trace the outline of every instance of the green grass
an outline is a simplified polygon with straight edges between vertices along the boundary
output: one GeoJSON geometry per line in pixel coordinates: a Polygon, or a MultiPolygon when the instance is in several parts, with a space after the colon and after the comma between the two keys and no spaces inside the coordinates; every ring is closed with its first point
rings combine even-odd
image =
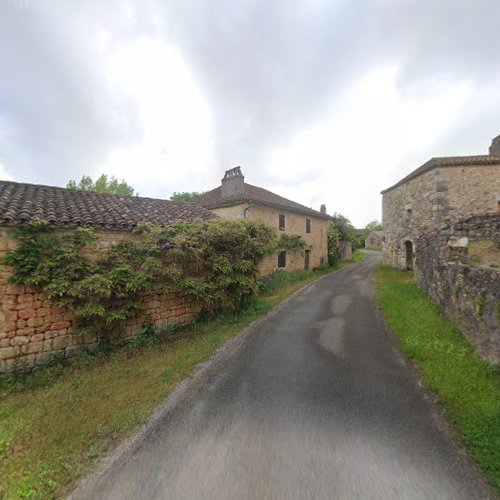
{"type": "Polygon", "coordinates": [[[412,273],[400,271],[381,266],[377,271],[376,281],[378,301],[391,328],[400,339],[403,350],[415,363],[420,370],[428,386],[437,396],[448,417],[454,424],[458,433],[492,485],[500,491],[500,370],[479,358],[462,335],[440,314],[437,308],[417,286],[412,273]]]}
{"type": "MultiPolygon", "coordinates": [[[[193,372],[197,364],[206,359],[227,340],[303,286],[334,269],[326,268],[316,272],[303,272],[279,273],[269,279],[269,288],[244,309],[202,321],[176,332],[168,332],[168,338],[157,344],[137,347],[141,342],[134,341],[132,346],[96,355],[82,354],[68,366],[60,363],[29,374],[4,376],[0,377],[0,498],[50,498],[62,496],[77,478],[93,466],[100,456],[126,437],[131,435],[146,420],[153,410],[179,383],[193,372]]],[[[151,337],[145,337],[145,344],[150,343],[151,337]]],[[[353,262],[363,257],[355,255],[353,262]]],[[[342,267],[350,262],[336,266],[342,267]]]]}

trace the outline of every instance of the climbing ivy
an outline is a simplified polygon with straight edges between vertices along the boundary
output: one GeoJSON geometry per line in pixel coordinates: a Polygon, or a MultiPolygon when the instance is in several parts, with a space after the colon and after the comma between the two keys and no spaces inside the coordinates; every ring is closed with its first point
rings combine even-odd
{"type": "Polygon", "coordinates": [[[14,232],[20,244],[6,255],[5,262],[13,268],[12,282],[37,290],[44,290],[52,301],[74,311],[77,328],[105,334],[115,328],[118,322],[141,315],[140,297],[147,292],[183,292],[191,296],[201,311],[237,308],[257,292],[258,266],[263,257],[276,251],[277,239],[274,229],[258,221],[216,221],[195,223],[177,223],[165,228],[146,225],[138,227],[129,238],[103,249],[97,245],[98,237],[93,229],[83,228],[70,232],[56,231],[42,222],[23,227],[14,232]]]}
{"type": "Polygon", "coordinates": [[[277,245],[280,250],[286,250],[290,251],[299,250],[303,250],[306,246],[305,241],[299,235],[285,234],[280,235],[282,236],[278,240],[277,245]]]}

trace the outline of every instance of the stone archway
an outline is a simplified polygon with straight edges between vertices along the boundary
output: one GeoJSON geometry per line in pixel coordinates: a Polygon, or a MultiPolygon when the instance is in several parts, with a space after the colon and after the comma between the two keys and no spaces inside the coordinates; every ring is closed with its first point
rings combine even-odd
{"type": "Polygon", "coordinates": [[[414,268],[413,248],[413,244],[411,241],[407,240],[406,242],[405,240],[405,268],[408,270],[413,270],[414,268]]]}

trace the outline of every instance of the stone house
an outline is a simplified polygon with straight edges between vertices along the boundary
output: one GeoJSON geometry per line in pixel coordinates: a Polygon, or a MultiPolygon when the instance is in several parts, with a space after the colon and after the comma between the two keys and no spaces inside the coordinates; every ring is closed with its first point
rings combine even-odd
{"type": "MultiPolygon", "coordinates": [[[[93,252],[129,237],[133,228],[142,223],[165,226],[177,221],[191,222],[216,218],[214,214],[192,203],[178,203],[166,200],[69,190],[64,188],[0,181],[0,260],[8,250],[15,248],[17,242],[11,234],[12,229],[37,220],[45,221],[60,231],[70,231],[78,227],[90,227],[95,229],[99,239],[93,252]]],[[[0,371],[31,368],[45,364],[56,354],[63,357],[70,356],[82,346],[93,348],[99,340],[95,335],[84,335],[73,329],[74,317],[72,312],[50,302],[45,294],[8,283],[11,272],[9,267],[0,262],[0,371]]],[[[167,293],[161,294],[152,293],[141,298],[141,306],[157,326],[188,323],[194,319],[195,314],[190,297],[180,294],[167,293]]],[[[144,318],[130,319],[123,326],[124,337],[133,336],[140,328],[144,318]]]]}
{"type": "Polygon", "coordinates": [[[282,249],[274,256],[269,257],[261,264],[261,274],[266,275],[280,269],[286,270],[313,269],[327,263],[328,250],[327,239],[328,227],[332,217],[327,214],[325,205],[322,205],[321,210],[317,211],[273,193],[265,189],[246,183],[240,167],[236,167],[225,172],[220,186],[195,198],[196,203],[218,215],[231,220],[244,219],[259,219],[275,227],[279,234],[293,235],[300,236],[307,244],[304,250],[289,251],[282,249]]]}
{"type": "Polygon", "coordinates": [[[488,155],[432,158],[424,164],[395,184],[382,192],[383,198],[383,223],[385,235],[384,262],[394,267],[405,269],[414,269],[415,253],[419,251],[416,242],[421,235],[441,226],[462,218],[489,213],[498,213],[500,209],[500,135],[492,141],[488,155]]]}
{"type": "Polygon", "coordinates": [[[382,249],[385,238],[384,231],[372,231],[365,240],[365,248],[377,248],[382,249]]]}

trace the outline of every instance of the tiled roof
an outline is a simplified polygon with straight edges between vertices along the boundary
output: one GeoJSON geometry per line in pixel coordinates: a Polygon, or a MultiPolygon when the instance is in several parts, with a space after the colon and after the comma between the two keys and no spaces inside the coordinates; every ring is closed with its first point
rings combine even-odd
{"type": "Polygon", "coordinates": [[[107,229],[131,229],[142,223],[150,223],[155,225],[166,226],[176,221],[192,222],[196,220],[208,220],[216,217],[212,213],[193,203],[185,203],[142,197],[124,196],[46,186],[4,181],[0,181],[0,224],[17,225],[42,220],[59,227],[75,227],[80,226],[107,229]]]}
{"type": "Polygon", "coordinates": [[[280,208],[324,219],[330,219],[332,217],[280,196],[265,189],[244,183],[244,194],[223,198],[222,193],[222,189],[220,186],[197,197],[192,201],[208,209],[221,208],[235,205],[241,203],[249,203],[258,204],[280,208]]]}
{"type": "Polygon", "coordinates": [[[442,167],[480,166],[489,165],[500,165],[500,158],[493,157],[488,155],[476,155],[472,156],[444,157],[438,157],[432,158],[421,166],[392,186],[382,191],[381,195],[429,171],[435,168],[442,167]]]}

